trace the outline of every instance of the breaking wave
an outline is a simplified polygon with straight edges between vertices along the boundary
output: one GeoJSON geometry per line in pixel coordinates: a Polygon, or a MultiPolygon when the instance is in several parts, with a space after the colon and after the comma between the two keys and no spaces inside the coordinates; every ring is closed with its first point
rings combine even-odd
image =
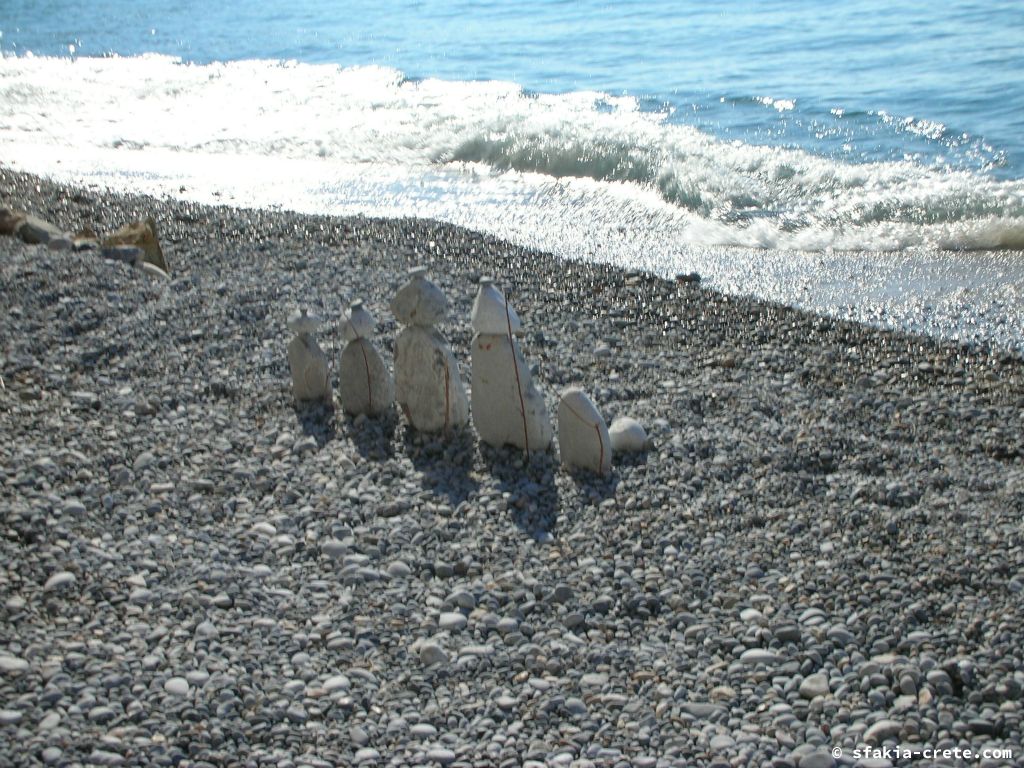
{"type": "MultiPolygon", "coordinates": [[[[994,178],[980,171],[950,168],[913,161],[853,162],[797,149],[721,139],[687,123],[670,105],[652,108],[635,98],[587,91],[558,94],[529,93],[513,82],[410,80],[397,70],[379,67],[355,68],[258,60],[192,65],[167,56],[147,55],[128,58],[55,58],[7,55],[0,60],[0,140],[14,153],[19,145],[45,143],[73,157],[76,151],[117,150],[112,154],[154,151],[184,155],[260,157],[358,167],[363,175],[410,179],[441,172],[460,178],[445,194],[458,194],[478,178],[499,179],[541,205],[556,185],[586,180],[588,193],[619,206],[624,195],[651,208],[651,220],[665,216],[662,204],[675,211],[686,241],[702,245],[734,245],[810,250],[898,250],[920,245],[949,249],[1024,249],[1024,182],[994,178]]],[[[862,113],[850,119],[878,119],[862,113]]]]}

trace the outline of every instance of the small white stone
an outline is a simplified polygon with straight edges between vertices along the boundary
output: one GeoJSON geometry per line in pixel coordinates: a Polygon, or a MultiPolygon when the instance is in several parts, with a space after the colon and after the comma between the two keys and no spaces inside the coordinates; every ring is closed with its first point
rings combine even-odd
{"type": "Polygon", "coordinates": [[[288,328],[297,335],[311,334],[316,332],[322,323],[321,317],[313,314],[309,314],[304,308],[302,310],[291,315],[288,320],[288,328]]]}
{"type": "Polygon", "coordinates": [[[8,610],[13,612],[18,611],[24,608],[26,604],[26,600],[19,595],[14,595],[6,601],[5,605],[8,610]]]}
{"type": "Polygon", "coordinates": [[[323,690],[329,694],[339,690],[349,690],[351,686],[351,683],[348,677],[344,675],[336,675],[325,680],[322,686],[323,690]]]}
{"type": "Polygon", "coordinates": [[[350,311],[342,328],[342,335],[344,340],[350,342],[360,338],[372,340],[375,331],[376,321],[372,314],[366,309],[361,301],[357,300],[350,305],[350,311]]]}
{"type": "Polygon", "coordinates": [[[748,624],[756,624],[760,625],[764,623],[764,615],[760,610],[753,608],[747,608],[740,611],[740,620],[748,624]]]}
{"type": "Polygon", "coordinates": [[[188,681],[183,677],[170,677],[164,684],[164,688],[167,693],[177,696],[186,696],[190,688],[188,681]]]}
{"type": "Polygon", "coordinates": [[[617,453],[641,452],[646,449],[647,441],[647,434],[643,426],[637,421],[630,417],[619,417],[614,420],[609,428],[609,435],[613,451],[617,453]]]}
{"type": "Polygon", "coordinates": [[[147,261],[139,260],[134,263],[134,268],[153,278],[169,281],[170,279],[168,273],[163,270],[158,266],[147,261]]]}
{"type": "Polygon", "coordinates": [[[740,657],[740,661],[745,664],[752,666],[760,664],[773,664],[778,662],[778,656],[774,653],[766,649],[757,648],[753,648],[744,651],[740,657]]]}
{"type": "Polygon", "coordinates": [[[258,522],[252,526],[251,531],[253,533],[261,536],[272,537],[276,536],[277,532],[276,527],[267,522],[258,522]]]}
{"type": "Polygon", "coordinates": [[[444,612],[440,614],[438,622],[439,628],[443,630],[454,631],[461,631],[467,626],[468,622],[467,618],[460,612],[444,612]]]}
{"type": "Polygon", "coordinates": [[[0,671],[6,674],[15,675],[20,674],[28,670],[30,665],[26,660],[10,655],[0,655],[0,671]]]}
{"type": "Polygon", "coordinates": [[[77,579],[73,573],[66,571],[60,571],[50,576],[44,586],[44,591],[48,591],[71,585],[75,583],[77,579]]]}
{"type": "Polygon", "coordinates": [[[435,747],[427,751],[427,759],[431,761],[437,762],[443,765],[448,765],[456,760],[456,756],[455,752],[449,749],[441,747],[435,747]]]}
{"type": "Polygon", "coordinates": [[[400,324],[408,326],[430,327],[444,320],[448,303],[446,297],[439,287],[426,278],[427,269],[421,266],[409,271],[409,281],[397,292],[390,305],[393,314],[400,324]]]}
{"type": "Polygon", "coordinates": [[[219,631],[214,623],[210,619],[202,622],[197,626],[195,631],[197,636],[202,637],[215,637],[219,636],[219,631]]]}
{"type": "Polygon", "coordinates": [[[411,575],[412,571],[408,564],[401,560],[396,560],[388,565],[387,570],[388,575],[394,578],[405,578],[411,575]]]}

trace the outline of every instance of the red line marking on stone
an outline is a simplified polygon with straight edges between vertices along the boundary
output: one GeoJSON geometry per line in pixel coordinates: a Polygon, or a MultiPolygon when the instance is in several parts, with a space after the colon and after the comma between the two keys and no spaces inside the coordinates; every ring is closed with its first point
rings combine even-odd
{"type": "Polygon", "coordinates": [[[510,311],[506,295],[506,303],[505,310],[507,323],[508,335],[513,362],[513,366],[520,405],[524,434],[524,450],[527,456],[529,456],[529,446],[527,421],[525,413],[525,404],[523,396],[518,365],[516,358],[510,319],[510,311]]]}
{"type": "Polygon", "coordinates": [[[369,368],[365,348],[361,343],[359,347],[362,354],[366,376],[368,404],[368,411],[372,413],[373,409],[372,398],[372,392],[369,368]]]}
{"type": "Polygon", "coordinates": [[[445,380],[445,409],[444,432],[448,434],[450,419],[449,415],[450,411],[450,394],[449,390],[450,386],[450,371],[447,362],[443,360],[445,380]]]}

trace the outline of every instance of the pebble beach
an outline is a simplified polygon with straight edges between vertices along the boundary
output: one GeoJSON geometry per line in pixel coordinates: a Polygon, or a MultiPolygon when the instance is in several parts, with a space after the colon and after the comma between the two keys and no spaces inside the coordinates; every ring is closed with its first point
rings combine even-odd
{"type": "Polygon", "coordinates": [[[425,220],[326,217],[219,207],[67,187],[0,166],[0,207],[25,209],[72,232],[87,225],[102,233],[152,215],[169,265],[169,281],[102,257],[0,238],[0,763],[7,765],[329,768],[335,766],[768,766],[919,765],[923,749],[948,750],[934,765],[1024,765],[1024,363],[1016,352],[882,330],[709,290],[693,279],[667,280],[596,264],[563,261],[457,227],[425,220]],[[648,429],[648,451],[615,458],[610,477],[568,474],[554,451],[530,456],[481,445],[471,429],[444,440],[411,432],[397,412],[383,419],[347,418],[339,407],[295,407],[286,357],[288,314],[305,305],[328,320],[318,339],[334,365],[341,351],[340,323],[357,297],[379,320],[377,342],[389,362],[398,328],[387,303],[416,264],[426,265],[452,306],[444,331],[468,379],[470,308],[480,276],[494,276],[523,321],[523,350],[553,415],[563,388],[582,386],[607,419],[631,415],[648,429]]]}

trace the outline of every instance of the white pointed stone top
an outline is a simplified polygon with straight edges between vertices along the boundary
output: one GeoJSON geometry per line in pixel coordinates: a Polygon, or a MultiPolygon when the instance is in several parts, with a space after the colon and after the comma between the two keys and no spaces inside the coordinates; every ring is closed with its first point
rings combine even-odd
{"type": "Polygon", "coordinates": [[[375,331],[376,321],[370,312],[365,309],[361,300],[355,300],[350,306],[350,311],[343,328],[343,337],[345,341],[352,341],[359,338],[372,339],[375,331]]]}
{"type": "Polygon", "coordinates": [[[416,266],[409,271],[409,280],[396,294],[392,300],[390,307],[397,320],[404,325],[430,327],[444,320],[448,305],[446,297],[439,287],[426,278],[427,268],[423,266],[416,266]]]}
{"type": "Polygon", "coordinates": [[[506,297],[493,283],[493,279],[488,277],[482,277],[479,282],[478,292],[473,305],[471,316],[471,324],[474,331],[479,334],[496,334],[507,335],[511,327],[512,334],[522,334],[521,322],[515,310],[508,305],[506,297]]]}
{"type": "Polygon", "coordinates": [[[304,307],[302,310],[291,315],[288,320],[288,328],[294,333],[301,335],[314,333],[319,327],[323,321],[317,315],[309,314],[304,307]]]}

